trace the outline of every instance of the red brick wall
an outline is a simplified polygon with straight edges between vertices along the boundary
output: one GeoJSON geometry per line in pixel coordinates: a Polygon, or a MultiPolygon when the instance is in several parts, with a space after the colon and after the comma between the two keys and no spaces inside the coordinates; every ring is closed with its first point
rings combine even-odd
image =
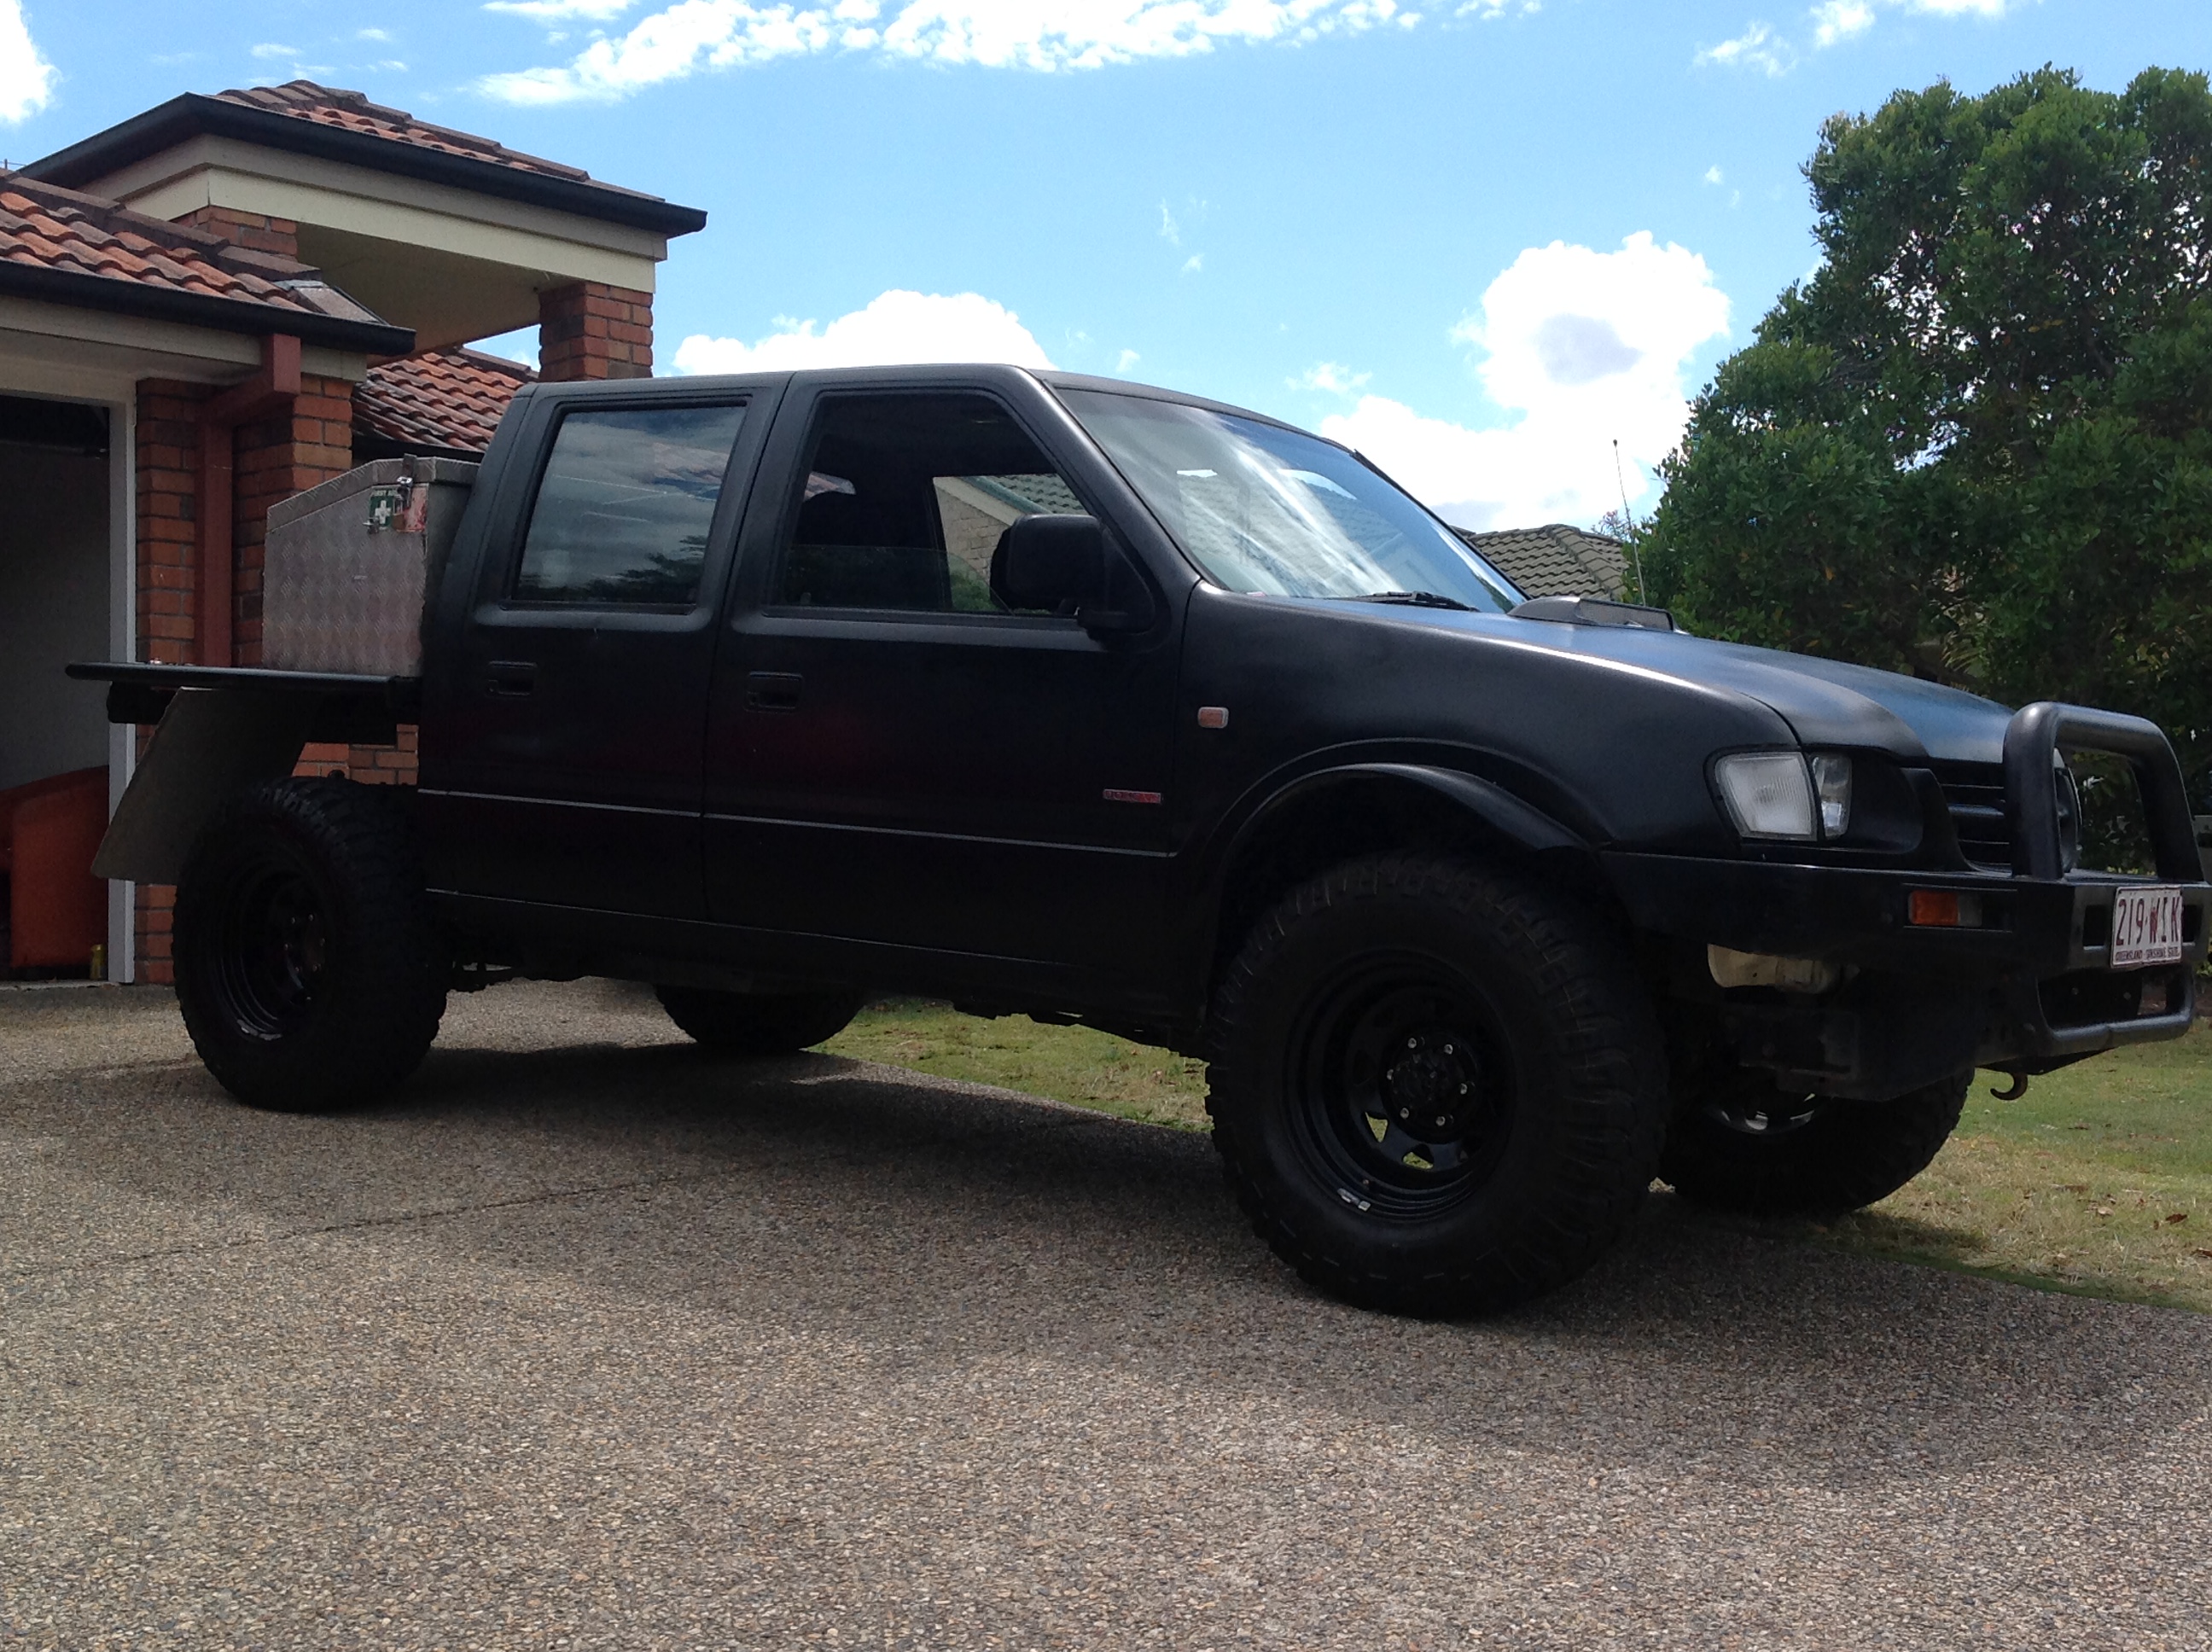
{"type": "Polygon", "coordinates": [[[239,246],[297,259],[299,254],[296,222],[206,205],[175,221],[220,235],[239,246]]]}
{"type": "Polygon", "coordinates": [[[261,659],[262,579],[269,508],[275,503],[344,473],[352,465],[352,385],[343,380],[303,374],[301,391],[288,410],[238,426],[234,440],[234,536],[235,553],[234,634],[238,664],[256,665],[261,659]]]}
{"type": "Polygon", "coordinates": [[[195,659],[195,505],[200,436],[199,408],[214,393],[207,386],[147,380],[137,386],[136,469],[137,562],[137,629],[141,659],[166,663],[188,663],[195,659]]]}
{"type": "Polygon", "coordinates": [[[578,282],[540,293],[540,379],[546,380],[608,380],[651,377],[653,370],[652,294],[594,282],[578,282]]]}
{"type": "MultiPolygon", "coordinates": [[[[137,385],[136,437],[137,537],[137,632],[139,659],[166,663],[190,663],[197,659],[196,559],[196,505],[201,407],[215,392],[210,387],[174,381],[145,380],[137,385]]],[[[173,979],[170,947],[173,888],[141,884],[135,889],[137,972],[138,980],[166,984],[173,979]]]]}

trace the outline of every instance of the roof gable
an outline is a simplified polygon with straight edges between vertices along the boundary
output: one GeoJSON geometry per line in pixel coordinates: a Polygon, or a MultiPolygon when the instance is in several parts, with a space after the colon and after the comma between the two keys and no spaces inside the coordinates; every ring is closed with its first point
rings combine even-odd
{"type": "Polygon", "coordinates": [[[125,311],[254,334],[288,331],[310,342],[374,354],[412,348],[411,334],[389,325],[321,279],[314,268],[274,254],[239,247],[212,234],[136,212],[116,203],[14,173],[0,173],[0,292],[94,308],[125,311]]]}
{"type": "Polygon", "coordinates": [[[689,234],[704,227],[705,212],[592,179],[582,170],[507,149],[494,140],[416,120],[405,112],[373,104],[361,93],[300,80],[278,87],[235,89],[214,96],[185,94],[27,166],[26,173],[67,187],[93,183],[203,133],[434,182],[666,235],[689,234]]]}

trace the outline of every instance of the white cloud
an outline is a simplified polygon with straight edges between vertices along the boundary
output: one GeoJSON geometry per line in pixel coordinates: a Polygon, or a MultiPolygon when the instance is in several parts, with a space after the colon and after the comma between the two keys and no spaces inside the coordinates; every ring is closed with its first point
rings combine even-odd
{"type": "Polygon", "coordinates": [[[1808,15],[1813,25],[1816,47],[1826,48],[1862,35],[1875,26],[1879,9],[1947,16],[1972,15],[1992,21],[2004,16],[2016,0],[1821,0],[1808,15]]]}
{"type": "Polygon", "coordinates": [[[908,363],[992,361],[1035,367],[1053,365],[1035,337],[1006,307],[973,292],[944,296],[896,288],[818,329],[817,322],[777,318],[778,331],[754,343],[700,334],[686,337],[678,348],[674,365],[678,374],[908,363]]]}
{"type": "Polygon", "coordinates": [[[1724,180],[1724,175],[1722,168],[1717,164],[1707,169],[1704,176],[1704,180],[1707,185],[1720,185],[1724,180]]]}
{"type": "Polygon", "coordinates": [[[1141,359],[1140,353],[1133,349],[1123,348],[1119,353],[1114,370],[1116,375],[1126,375],[1141,359]]]}
{"type": "Polygon", "coordinates": [[[356,40],[389,43],[393,38],[390,31],[380,27],[364,27],[357,31],[353,38],[356,40]]]}
{"type": "Polygon", "coordinates": [[[1775,34],[1769,25],[1753,21],[1742,34],[1716,46],[1699,49],[1694,60],[1697,64],[1756,69],[1772,77],[1786,74],[1796,62],[1796,54],[1788,41],[1775,34]]]}
{"type": "Polygon", "coordinates": [[[1814,24],[1815,46],[1825,48],[1865,32],[1873,26],[1875,18],[1870,0],[1825,0],[1809,14],[1814,24]]]}
{"type": "Polygon", "coordinates": [[[1370,381],[1371,373],[1355,373],[1339,363],[1325,361],[1316,364],[1303,374],[1286,381],[1291,388],[1334,394],[1350,394],[1370,381]]]}
{"type": "Polygon", "coordinates": [[[1181,246],[1180,228],[1166,203],[1163,201],[1160,207],[1161,222],[1158,233],[1161,238],[1166,240],[1172,246],[1181,246]]]}
{"type": "Polygon", "coordinates": [[[265,61],[279,60],[295,58],[301,55],[298,48],[291,46],[275,43],[261,43],[250,47],[250,55],[257,59],[265,61]]]}
{"type": "Polygon", "coordinates": [[[1204,253],[1194,254],[1185,260],[1181,267],[1180,273],[1185,275],[1200,273],[1204,266],[1204,253]]]}
{"type": "Polygon", "coordinates": [[[484,10],[522,16],[542,23],[575,19],[600,21],[611,19],[632,8],[638,0],[488,0],[484,10]]]}
{"type": "Polygon", "coordinates": [[[1560,242],[1525,251],[1484,293],[1480,312],[1455,328],[1453,337],[1485,352],[1478,372],[1492,401],[1518,417],[1503,428],[1476,429],[1426,416],[1389,398],[1364,394],[1352,411],[1323,421],[1322,434],[1358,447],[1449,520],[1474,527],[1534,525],[1553,520],[1590,522],[1619,503],[1612,442],[1643,472],[1628,478],[1632,496],[1645,490],[1644,475],[1678,445],[1688,412],[1683,373],[1698,346],[1726,333],[1729,305],[1701,256],[1638,232],[1610,253],[1560,242]]]}
{"type": "Polygon", "coordinates": [[[18,0],[0,0],[0,122],[17,123],[41,112],[51,100],[56,74],[53,65],[43,58],[30,34],[18,0]]]}
{"type": "MultiPolygon", "coordinates": [[[[486,94],[524,105],[612,99],[704,69],[732,68],[781,58],[837,52],[1046,71],[1091,69],[1141,59],[1200,54],[1224,41],[1304,40],[1419,21],[1398,0],[1092,0],[1057,7],[1019,0],[861,0],[755,5],[745,0],[680,0],[641,19],[623,36],[599,38],[568,64],[488,76],[477,83],[486,94]]],[[[611,16],[623,8],[603,0],[492,0],[494,8],[534,17],[611,16]]]]}

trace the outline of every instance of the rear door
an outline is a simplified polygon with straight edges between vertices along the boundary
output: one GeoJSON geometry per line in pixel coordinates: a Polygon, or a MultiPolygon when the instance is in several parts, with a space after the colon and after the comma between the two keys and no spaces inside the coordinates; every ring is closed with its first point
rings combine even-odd
{"type": "Polygon", "coordinates": [[[702,765],[715,621],[747,487],[778,386],[721,380],[672,393],[610,386],[540,393],[527,410],[522,475],[479,506],[489,512],[466,610],[426,707],[423,789],[436,886],[464,893],[675,919],[704,915],[700,833],[702,765]]]}

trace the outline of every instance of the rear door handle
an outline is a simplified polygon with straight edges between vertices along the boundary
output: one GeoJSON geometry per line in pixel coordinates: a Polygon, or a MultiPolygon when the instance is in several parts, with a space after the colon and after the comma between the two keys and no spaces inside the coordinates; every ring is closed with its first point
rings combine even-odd
{"type": "Polygon", "coordinates": [[[495,660],[488,663],[485,689],[489,695],[502,697],[524,697],[534,693],[537,667],[534,662],[495,660]]]}
{"type": "Polygon", "coordinates": [[[798,674],[762,671],[749,672],[746,681],[745,705],[748,710],[765,712],[794,712],[799,707],[804,678],[798,674]]]}

